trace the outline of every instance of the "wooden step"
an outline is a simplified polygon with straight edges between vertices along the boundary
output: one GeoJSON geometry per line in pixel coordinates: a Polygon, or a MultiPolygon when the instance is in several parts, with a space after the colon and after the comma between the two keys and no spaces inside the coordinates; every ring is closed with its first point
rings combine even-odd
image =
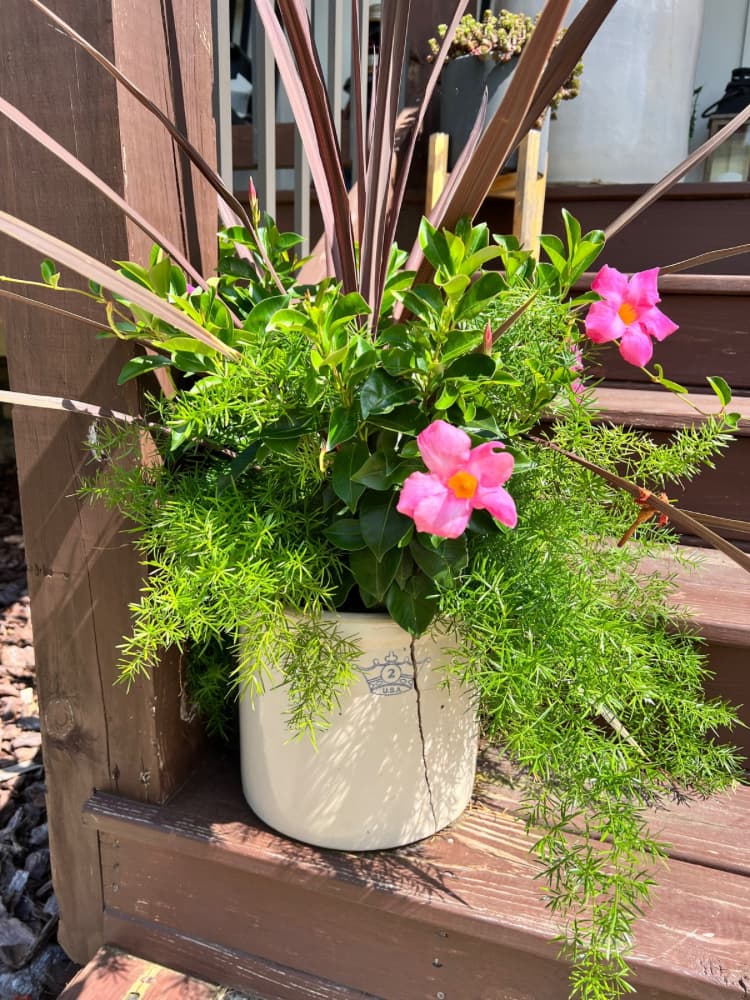
{"type": "MultiPolygon", "coordinates": [[[[741,414],[742,418],[735,432],[735,440],[717,457],[715,468],[705,468],[682,489],[675,486],[670,488],[669,495],[680,507],[720,517],[750,521],[750,397],[734,397],[729,409],[741,414]]],[[[675,394],[660,389],[630,388],[599,386],[596,390],[596,401],[601,410],[601,419],[613,424],[650,430],[655,441],[666,441],[675,429],[696,424],[705,419],[675,394]]],[[[716,396],[690,393],[687,399],[709,414],[717,412],[720,405],[716,396]]],[[[748,544],[749,536],[740,532],[726,532],[726,537],[748,544]]]]}
{"type": "MultiPolygon", "coordinates": [[[[255,818],[243,800],[236,761],[227,755],[208,759],[187,786],[166,806],[141,804],[108,794],[97,794],[86,804],[85,821],[99,829],[107,939],[126,950],[273,1000],[297,997],[375,997],[384,1000],[562,1000],[567,994],[567,969],[550,940],[558,930],[543,904],[537,868],[528,855],[529,840],[517,818],[517,794],[493,761],[482,762],[474,804],[455,825],[434,838],[401,850],[352,854],[314,849],[276,835],[255,818]]],[[[744,996],[750,978],[750,788],[686,806],[673,804],[652,814],[652,829],[670,845],[668,867],[659,870],[652,905],[637,925],[632,964],[638,996],[650,1000],[727,1000],[744,996]]],[[[750,576],[719,555],[701,550],[699,569],[676,568],[674,600],[691,627],[701,627],[717,669],[716,688],[735,687],[739,700],[750,703],[750,576]]],[[[671,572],[675,565],[668,556],[643,562],[643,572],[671,572]]]]}
{"type": "MultiPolygon", "coordinates": [[[[87,819],[97,825],[100,835],[108,938],[126,949],[247,990],[260,988],[255,968],[259,961],[342,984],[351,993],[391,1000],[418,1000],[441,996],[449,1000],[560,1000],[567,995],[567,969],[550,940],[558,930],[544,904],[513,792],[498,782],[483,782],[475,803],[454,826],[427,841],[400,850],[357,855],[311,848],[276,835],[255,818],[243,800],[234,761],[212,760],[168,806],[148,806],[100,793],[87,805],[87,819]]],[[[722,1000],[742,996],[742,983],[750,983],[750,850],[745,833],[750,815],[750,791],[744,789],[711,802],[671,807],[655,815],[655,824],[672,845],[670,863],[657,873],[658,885],[648,912],[638,924],[632,961],[638,995],[653,1000],[722,1000]]],[[[317,994],[290,993],[286,981],[264,982],[262,995],[269,1000],[317,994]]]]}
{"type": "MultiPolygon", "coordinates": [[[[244,974],[255,981],[260,992],[242,992],[204,980],[134,955],[114,946],[106,945],[100,949],[87,965],[79,971],[60,996],[58,1000],[268,1000],[269,994],[264,991],[271,985],[284,991],[280,994],[289,1000],[368,1000],[364,994],[260,960],[245,964],[244,974]]],[[[235,958],[217,949],[213,965],[219,978],[224,974],[235,958]]],[[[180,959],[179,953],[166,946],[158,955],[162,961],[167,953],[180,959]]]]}

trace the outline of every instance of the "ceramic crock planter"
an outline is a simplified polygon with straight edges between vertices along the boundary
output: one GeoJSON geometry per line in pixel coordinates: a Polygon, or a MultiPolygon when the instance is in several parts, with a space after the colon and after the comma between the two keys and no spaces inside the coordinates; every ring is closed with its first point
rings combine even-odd
{"type": "MultiPolygon", "coordinates": [[[[703,0],[618,0],[583,56],[584,66],[578,98],[561,104],[550,136],[548,179],[553,182],[612,183],[644,183],[656,181],[687,156],[695,72],[703,20],[703,0]]],[[[508,9],[534,16],[543,8],[543,0],[503,0],[508,9]]],[[[585,0],[572,0],[566,20],[567,25],[580,12],[585,0]]]]}
{"type": "Polygon", "coordinates": [[[356,637],[361,650],[355,678],[329,728],[317,735],[317,750],[306,737],[292,740],[286,721],[287,695],[285,686],[270,687],[261,695],[243,697],[239,705],[242,778],[245,797],[257,816],[280,833],[316,846],[348,850],[372,850],[399,846],[430,836],[456,819],[467,806],[472,793],[478,742],[478,727],[473,694],[453,678],[448,686],[442,665],[447,662],[449,641],[445,636],[426,635],[415,641],[416,683],[410,648],[410,636],[384,614],[341,614],[341,635],[356,637]]]}
{"type": "MultiPolygon", "coordinates": [[[[488,100],[485,122],[489,121],[499,106],[509,86],[519,57],[514,57],[504,62],[471,55],[464,55],[446,62],[441,73],[440,94],[440,130],[450,136],[448,164],[452,170],[466,145],[480,108],[483,94],[486,87],[488,100]]],[[[542,123],[539,160],[539,170],[543,172],[547,153],[549,130],[549,114],[546,114],[542,123]]],[[[513,154],[506,165],[505,170],[516,169],[517,154],[513,154]]]]}

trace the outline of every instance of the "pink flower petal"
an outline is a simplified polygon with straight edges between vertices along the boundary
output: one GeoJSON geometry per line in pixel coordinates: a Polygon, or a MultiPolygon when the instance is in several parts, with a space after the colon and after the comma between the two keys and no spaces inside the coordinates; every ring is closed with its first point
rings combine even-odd
{"type": "Polygon", "coordinates": [[[621,337],[625,331],[625,325],[615,309],[607,302],[597,302],[590,307],[585,319],[585,334],[595,343],[604,343],[621,337]]]}
{"type": "Polygon", "coordinates": [[[446,490],[445,494],[442,499],[436,496],[428,497],[418,505],[414,515],[415,524],[418,531],[432,534],[445,538],[457,538],[464,532],[472,513],[472,505],[470,500],[457,498],[450,490],[446,490]]]}
{"type": "Polygon", "coordinates": [[[475,507],[487,509],[491,515],[503,524],[511,528],[515,528],[517,521],[517,512],[512,496],[500,485],[491,487],[479,486],[473,502],[475,507]]]}
{"type": "Polygon", "coordinates": [[[633,274],[629,282],[629,293],[627,297],[634,305],[642,308],[652,306],[660,301],[657,284],[659,268],[655,267],[644,271],[633,274]]]}
{"type": "Polygon", "coordinates": [[[628,295],[628,281],[627,276],[614,268],[604,265],[598,273],[592,283],[592,290],[605,298],[616,311],[628,295]]]}
{"type": "Polygon", "coordinates": [[[662,341],[678,329],[678,325],[672,322],[662,311],[655,307],[652,307],[642,314],[640,318],[640,322],[647,333],[658,341],[662,341]]]}
{"type": "Polygon", "coordinates": [[[416,472],[410,475],[403,484],[397,508],[399,512],[413,518],[417,531],[429,533],[446,538],[457,538],[463,533],[470,518],[472,509],[471,501],[457,498],[454,493],[442,484],[437,476],[416,472]]]}
{"type": "Polygon", "coordinates": [[[418,435],[417,442],[420,453],[428,469],[444,483],[467,462],[471,449],[471,440],[465,432],[441,420],[436,420],[418,435]]]}
{"type": "Polygon", "coordinates": [[[408,476],[402,487],[397,506],[399,512],[413,518],[415,509],[423,500],[433,496],[443,497],[448,490],[435,475],[418,472],[414,472],[408,476]]]}
{"type": "Polygon", "coordinates": [[[619,346],[620,354],[626,362],[639,367],[646,365],[651,359],[653,352],[652,341],[646,333],[634,327],[629,327],[623,335],[619,346]]]}
{"type": "Polygon", "coordinates": [[[465,470],[475,477],[480,485],[486,487],[498,486],[507,481],[513,472],[514,464],[514,457],[503,450],[503,445],[499,442],[488,442],[472,449],[465,470]]]}

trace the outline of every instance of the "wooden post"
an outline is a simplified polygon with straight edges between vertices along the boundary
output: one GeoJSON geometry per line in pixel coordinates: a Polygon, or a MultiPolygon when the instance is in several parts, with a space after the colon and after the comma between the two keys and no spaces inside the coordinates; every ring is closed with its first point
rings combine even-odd
{"type": "Polygon", "coordinates": [[[515,193],[513,231],[523,248],[530,250],[533,256],[538,259],[540,247],[539,238],[542,230],[546,183],[546,162],[540,174],[539,169],[540,145],[541,134],[539,130],[531,129],[519,146],[515,193]]]}
{"type": "MultiPolygon", "coordinates": [[[[14,426],[34,628],[54,884],[61,911],[60,941],[74,960],[85,963],[102,942],[102,889],[97,832],[82,825],[81,806],[94,789],[109,789],[140,800],[161,802],[186,779],[199,742],[196,727],[181,718],[179,670],[174,660],[129,692],[115,684],[118,642],[129,627],[128,602],[136,599],[143,574],[119,516],[75,497],[85,459],[83,444],[91,425],[84,417],[17,409],[14,426]]],[[[209,273],[213,266],[216,196],[173,149],[163,129],[87,55],[57,30],[26,0],[4,0],[0,54],[3,66],[3,95],[96,171],[209,273]]],[[[177,122],[210,161],[216,159],[212,110],[211,0],[50,0],[51,6],[128,75],[177,122]]],[[[103,198],[4,119],[0,125],[1,208],[59,236],[104,261],[145,257],[149,241],[103,198]]],[[[140,398],[132,383],[116,389],[116,376],[131,352],[129,345],[95,338],[91,330],[31,308],[2,304],[11,386],[15,390],[64,395],[137,413],[140,398]]],[[[0,241],[0,273],[39,278],[39,257],[4,239],[0,241]]],[[[57,303],[85,312],[85,300],[56,298],[57,303]]],[[[74,275],[64,274],[66,283],[79,283],[74,275]]]]}

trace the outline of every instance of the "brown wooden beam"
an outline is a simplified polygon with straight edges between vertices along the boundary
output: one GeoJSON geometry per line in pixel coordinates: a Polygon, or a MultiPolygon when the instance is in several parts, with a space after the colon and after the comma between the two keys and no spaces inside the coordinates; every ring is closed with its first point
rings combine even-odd
{"type": "MultiPolygon", "coordinates": [[[[85,962],[101,944],[102,904],[98,837],[81,823],[81,806],[94,789],[110,789],[144,801],[161,802],[186,779],[198,740],[194,726],[181,720],[179,671],[173,661],[155,679],[140,681],[130,693],[115,685],[118,643],[129,628],[128,602],[136,599],[143,574],[118,516],[75,497],[85,463],[84,441],[91,428],[87,418],[26,410],[15,413],[14,426],[34,624],[54,882],[61,913],[60,941],[74,959],[85,962]]],[[[176,154],[162,128],[94,62],[45,20],[26,0],[4,0],[0,51],[3,95],[78,156],[159,228],[211,273],[216,217],[214,196],[176,154]]],[[[54,0],[53,9],[110,58],[184,128],[209,161],[216,157],[211,101],[212,73],[210,0],[54,0]]],[[[1,207],[67,240],[103,261],[145,256],[149,241],[98,194],[4,119],[0,128],[1,207]]],[[[10,385],[16,390],[69,396],[137,413],[140,402],[134,384],[116,389],[116,376],[131,352],[127,344],[97,340],[88,329],[27,307],[3,303],[0,318],[6,330],[10,385]]],[[[38,257],[3,239],[0,243],[0,273],[38,277],[38,257]]]]}

